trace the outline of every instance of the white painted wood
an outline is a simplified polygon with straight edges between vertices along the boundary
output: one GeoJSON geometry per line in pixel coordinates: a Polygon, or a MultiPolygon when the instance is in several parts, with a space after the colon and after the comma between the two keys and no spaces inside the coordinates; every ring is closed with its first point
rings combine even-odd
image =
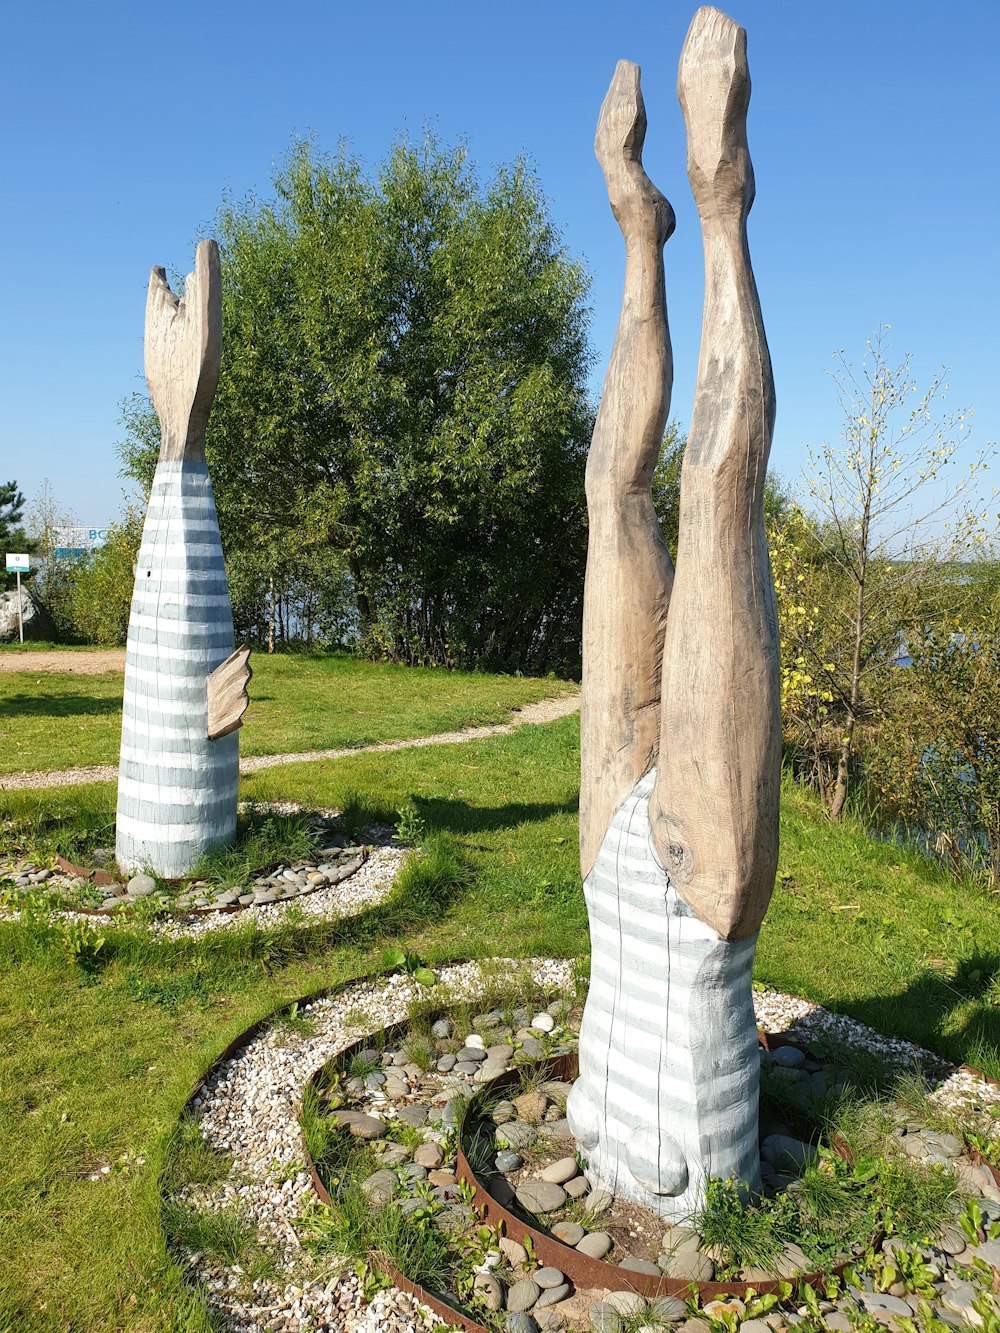
{"type": "Polygon", "coordinates": [[[122,870],[148,869],[167,878],[186,875],[203,853],[231,841],[235,833],[238,778],[238,719],[245,707],[243,689],[215,691],[219,716],[212,719],[218,739],[209,739],[209,679],[233,653],[233,623],[216,511],[204,455],[204,432],[218,379],[221,344],[221,285],[218,250],[213,240],[199,243],[194,272],[187,278],[182,301],[168,289],[162,268],[152,270],[146,314],[146,367],[151,393],[161,421],[161,448],[137,561],[127,645],[115,850],[122,870]]]}

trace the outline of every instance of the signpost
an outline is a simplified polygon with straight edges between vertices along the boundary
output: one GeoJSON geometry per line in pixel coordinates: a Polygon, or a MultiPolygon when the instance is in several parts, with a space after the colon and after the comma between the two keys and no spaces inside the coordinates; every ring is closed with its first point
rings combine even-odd
{"type": "Polygon", "coordinates": [[[30,568],[29,556],[25,553],[6,553],[6,572],[16,572],[17,578],[17,598],[20,641],[23,645],[23,622],[21,596],[21,574],[29,572],[30,568]]]}

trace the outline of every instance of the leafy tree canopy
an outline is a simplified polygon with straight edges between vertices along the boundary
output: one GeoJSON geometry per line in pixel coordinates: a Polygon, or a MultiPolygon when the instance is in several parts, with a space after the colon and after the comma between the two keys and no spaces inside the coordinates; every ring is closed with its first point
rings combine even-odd
{"type": "MultiPolygon", "coordinates": [[[[586,396],[588,275],[562,247],[537,181],[523,162],[499,168],[488,183],[481,182],[461,145],[447,148],[428,135],[418,145],[401,138],[373,176],[345,148],[330,158],[301,143],[275,178],[275,199],[226,205],[215,224],[223,258],[225,345],[223,372],[208,432],[208,453],[227,553],[273,567],[321,546],[339,552],[351,577],[360,633],[366,650],[403,660],[528,670],[571,669],[577,660],[586,535],[583,472],[593,413],[586,396]]],[[[127,411],[126,472],[147,483],[155,463],[157,434],[141,401],[127,411]]]]}

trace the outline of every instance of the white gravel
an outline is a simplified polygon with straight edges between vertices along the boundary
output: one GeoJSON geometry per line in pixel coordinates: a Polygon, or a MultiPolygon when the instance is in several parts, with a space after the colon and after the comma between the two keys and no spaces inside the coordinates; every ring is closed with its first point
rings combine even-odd
{"type": "MultiPolygon", "coordinates": [[[[293,1223],[314,1203],[298,1123],[303,1090],[315,1071],[357,1039],[405,1018],[414,998],[429,995],[405,975],[397,975],[374,982],[365,982],[304,1007],[301,1015],[309,1021],[310,1032],[280,1026],[258,1036],[216,1071],[193,1099],[204,1138],[233,1157],[232,1177],[220,1186],[190,1192],[189,1200],[214,1209],[236,1204],[258,1225],[261,1237],[275,1249],[292,1281],[257,1283],[252,1300],[239,1294],[241,1275],[215,1266],[202,1255],[187,1255],[192,1275],[239,1333],[262,1333],[334,1330],[338,1333],[414,1333],[438,1321],[429,1310],[396,1290],[366,1307],[353,1274],[342,1278],[333,1270],[315,1271],[299,1242],[293,1223]]],[[[475,962],[440,969],[439,982],[449,999],[478,995],[490,980],[475,962]]],[[[529,962],[535,982],[543,991],[564,992],[572,983],[573,965],[571,961],[538,959],[529,962]]],[[[520,967],[524,963],[501,959],[501,966],[520,967]]]]}

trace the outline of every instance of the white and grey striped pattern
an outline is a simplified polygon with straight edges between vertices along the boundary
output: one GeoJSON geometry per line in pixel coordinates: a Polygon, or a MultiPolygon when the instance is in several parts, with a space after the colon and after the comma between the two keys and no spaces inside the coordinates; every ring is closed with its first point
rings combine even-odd
{"type": "Polygon", "coordinates": [[[207,676],[234,650],[233,621],[214,500],[206,464],[188,461],[160,461],[155,474],[140,549],[127,639],[122,736],[119,776],[116,853],[122,870],[148,869],[167,878],[186,874],[204,852],[231,840],[235,832],[238,773],[238,733],[212,741],[207,736],[207,676]]]}
{"type": "Polygon", "coordinates": [[[591,1177],[619,1196],[636,1200],[675,1220],[689,1217],[701,1202],[708,1179],[733,1177],[759,1189],[758,1112],[759,1059],[751,986],[755,937],[730,944],[697,918],[670,884],[652,849],[647,807],[656,771],[641,779],[613,819],[585,885],[592,944],[591,982],[580,1035],[580,1076],[569,1099],[568,1121],[587,1154],[591,1177]]]}

